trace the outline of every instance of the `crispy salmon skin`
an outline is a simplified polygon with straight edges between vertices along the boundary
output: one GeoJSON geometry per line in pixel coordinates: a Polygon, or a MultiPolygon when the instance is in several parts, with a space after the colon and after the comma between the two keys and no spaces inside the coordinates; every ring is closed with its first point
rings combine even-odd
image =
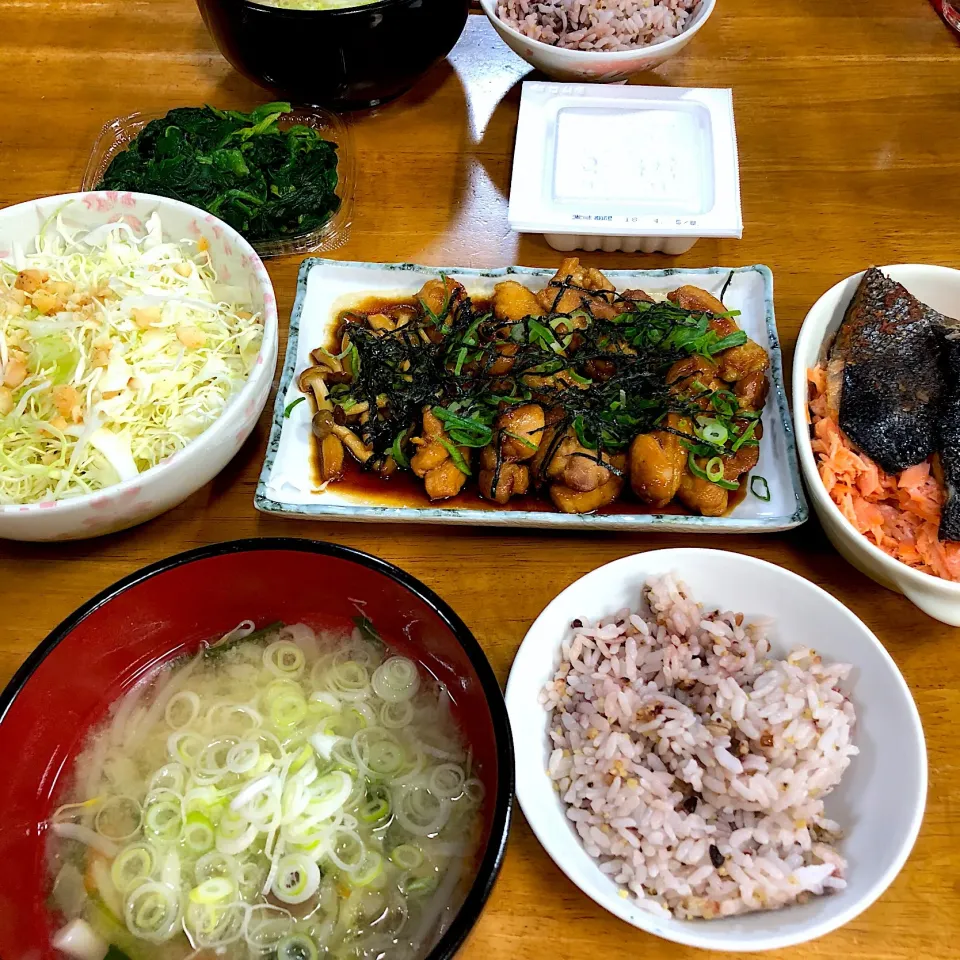
{"type": "Polygon", "coordinates": [[[911,295],[903,286],[873,267],[865,272],[828,354],[830,369],[840,371],[839,425],[852,442],[889,473],[895,473],[926,460],[938,446],[938,432],[945,381],[941,360],[943,330],[952,322],[911,295]]]}

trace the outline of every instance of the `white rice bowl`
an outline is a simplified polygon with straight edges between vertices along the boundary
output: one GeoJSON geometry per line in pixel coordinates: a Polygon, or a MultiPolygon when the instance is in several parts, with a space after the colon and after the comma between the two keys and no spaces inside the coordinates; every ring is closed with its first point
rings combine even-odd
{"type": "Polygon", "coordinates": [[[497,16],[512,28],[533,40],[568,49],[615,52],[629,50],[679,37],[699,0],[497,0],[496,7],[497,16]]]}
{"type": "Polygon", "coordinates": [[[693,946],[740,951],[782,947],[812,939],[851,920],[881,894],[903,865],[920,827],[926,791],[926,756],[919,716],[902,676],[878,640],[844,606],[810,583],[774,565],[732,553],[690,549],[649,552],[611,563],[577,581],[548,606],[528,633],[512,669],[506,697],[517,750],[518,798],[529,823],[548,852],[573,881],[602,906],[641,929],[693,946]],[[704,607],[705,622],[688,620],[697,609],[675,589],[672,573],[704,607]],[[643,584],[654,577],[653,611],[640,601],[643,584]],[[742,625],[722,611],[744,612],[742,625]]]}

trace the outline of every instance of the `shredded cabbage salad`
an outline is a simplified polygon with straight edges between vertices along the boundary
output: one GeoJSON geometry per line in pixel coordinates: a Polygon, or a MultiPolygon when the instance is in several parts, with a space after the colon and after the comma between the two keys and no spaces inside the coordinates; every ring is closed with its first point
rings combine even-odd
{"type": "Polygon", "coordinates": [[[277,960],[415,960],[443,928],[456,908],[461,876],[477,845],[483,789],[450,711],[450,694],[411,660],[394,654],[375,636],[356,630],[350,638],[319,636],[303,624],[255,629],[247,620],[216,644],[124,696],[76,763],[75,801],[57,809],[47,827],[65,844],[53,896],[70,923],[63,936],[74,935],[77,919],[89,925],[88,933],[137,957],[145,944],[164,944],[163,958],[194,957],[194,950],[213,948],[226,959],[268,956],[277,960]],[[71,885],[80,891],[77,897],[62,896],[71,885]],[[78,858],[86,879],[77,881],[78,858]]]}
{"type": "Polygon", "coordinates": [[[0,261],[0,504],[27,504],[86,494],[138,475],[194,440],[220,416],[229,398],[241,388],[254,364],[262,338],[262,316],[250,311],[249,292],[219,283],[204,239],[166,241],[160,217],[153,212],[141,231],[124,222],[109,223],[88,231],[69,228],[59,212],[37,236],[32,253],[15,246],[10,259],[0,261]]]}

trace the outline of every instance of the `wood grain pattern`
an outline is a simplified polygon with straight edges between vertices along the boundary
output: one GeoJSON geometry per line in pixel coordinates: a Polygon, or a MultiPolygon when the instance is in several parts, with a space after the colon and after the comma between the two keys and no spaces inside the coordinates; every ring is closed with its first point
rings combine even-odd
{"type": "MultiPolygon", "coordinates": [[[[799,0],[770,4],[723,0],[711,21],[684,54],[640,82],[733,87],[740,145],[745,232],[743,241],[702,241],[679,261],[685,266],[768,264],[774,270],[778,320],[788,356],[806,309],[832,283],[870,263],[931,262],[960,267],[956,238],[960,193],[960,47],[925,0],[873,0],[869,3],[799,0]]],[[[393,560],[449,599],[478,636],[503,682],[528,624],[560,589],[601,563],[641,550],[678,545],[720,546],[780,563],[830,590],[874,629],[897,660],[917,698],[928,740],[931,782],[926,821],[911,860],[884,898],[847,928],[801,949],[805,957],[873,960],[960,957],[960,696],[959,635],[858,574],[834,553],[815,522],[786,535],[729,538],[543,533],[295,522],[256,515],[251,502],[267,433],[265,420],[236,459],[216,481],[169,514],[135,530],[82,544],[0,546],[0,684],[59,620],[104,586],[148,562],[200,544],[246,536],[293,535],[343,542],[393,560]]],[[[78,187],[91,143],[104,122],[120,114],[202,103],[248,108],[264,96],[219,58],[190,0],[0,0],[0,206],[78,187]]],[[[506,207],[520,82],[531,70],[504,47],[483,18],[475,15],[451,57],[398,103],[351,118],[358,174],[353,232],[340,258],[485,266],[555,264],[558,256],[539,237],[516,237],[506,226],[506,207]]],[[[656,956],[680,960],[697,952],[650,938],[607,915],[572,886],[545,855],[518,813],[503,874],[463,957],[555,958],[656,956]]],[[[290,314],[298,259],[270,262],[282,318],[290,314]]],[[[612,254],[585,258],[607,268],[675,265],[667,258],[612,254]]]]}

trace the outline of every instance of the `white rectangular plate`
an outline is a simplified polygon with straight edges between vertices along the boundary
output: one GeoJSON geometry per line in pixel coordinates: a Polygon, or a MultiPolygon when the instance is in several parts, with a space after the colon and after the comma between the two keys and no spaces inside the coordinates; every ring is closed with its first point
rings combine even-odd
{"type": "Polygon", "coordinates": [[[436,505],[425,508],[384,505],[366,501],[362,492],[333,484],[319,491],[312,471],[311,404],[299,403],[285,419],[283,410],[300,395],[296,376],[310,363],[309,352],[328,341],[338,311],[366,295],[413,295],[425,281],[442,272],[460,281],[472,295],[490,295],[495,284],[508,277],[537,290],[555,273],[555,269],[510,268],[487,270],[336,261],[312,258],[303,261],[268,447],[254,501],[258,510],[287,516],[360,521],[394,521],[555,528],[749,533],[782,531],[805,522],[808,512],[799,476],[793,429],[784,390],[781,357],[773,309],[772,275],[767,267],[604,271],[618,289],[640,288],[655,294],[667,292],[685,284],[697,285],[718,296],[729,275],[733,274],[723,299],[728,308],[742,311],[738,321],[748,335],[767,349],[771,360],[771,393],[764,410],[760,461],[753,474],[767,478],[771,497],[767,503],[750,494],[727,516],[716,518],[689,515],[617,513],[588,515],[436,505]]]}

